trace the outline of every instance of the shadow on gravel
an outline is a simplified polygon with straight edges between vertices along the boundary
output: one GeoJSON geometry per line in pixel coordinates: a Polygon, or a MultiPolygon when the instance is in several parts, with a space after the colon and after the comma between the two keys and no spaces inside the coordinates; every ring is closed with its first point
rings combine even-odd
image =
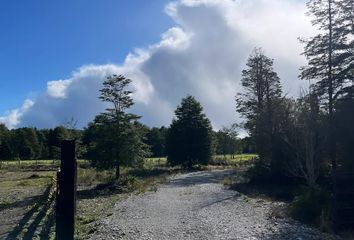
{"type": "Polygon", "coordinates": [[[94,187],[89,189],[81,190],[77,191],[77,198],[81,200],[82,199],[91,199],[96,198],[100,196],[110,196],[115,194],[119,194],[124,192],[124,188],[123,186],[119,184],[114,182],[109,182],[111,183],[100,184],[94,187]]]}
{"type": "Polygon", "coordinates": [[[169,181],[170,182],[166,184],[170,187],[185,187],[195,185],[216,183],[220,183],[225,179],[223,178],[227,175],[236,174],[235,170],[223,170],[221,171],[211,171],[195,172],[189,173],[182,177],[178,177],[169,181]]]}
{"type": "Polygon", "coordinates": [[[237,183],[233,184],[229,189],[235,190],[244,194],[248,196],[257,198],[261,197],[268,198],[278,201],[291,202],[299,188],[298,185],[286,183],[274,183],[264,181],[266,182],[255,182],[237,183]]]}
{"type": "Polygon", "coordinates": [[[165,174],[169,174],[174,172],[178,170],[177,169],[159,168],[156,168],[152,169],[133,169],[128,173],[134,176],[143,178],[152,177],[156,177],[165,174]]]}
{"type": "Polygon", "coordinates": [[[327,239],[327,240],[331,239],[333,240],[336,239],[340,239],[338,238],[333,237],[335,236],[330,237],[326,234],[324,234],[316,230],[303,227],[300,226],[287,224],[288,225],[283,226],[272,232],[258,236],[257,235],[257,239],[268,240],[282,240],[286,239],[293,240],[301,239],[312,240],[322,240],[327,239]]]}
{"type": "Polygon", "coordinates": [[[210,198],[209,202],[206,204],[201,206],[200,209],[205,208],[207,208],[213,206],[215,204],[219,204],[228,201],[237,201],[242,195],[239,193],[235,193],[237,194],[233,194],[233,195],[221,198],[220,197],[219,195],[211,195],[210,198]]]}
{"type": "MultiPolygon", "coordinates": [[[[120,180],[96,185],[95,187],[87,189],[77,191],[77,195],[78,199],[92,199],[101,196],[109,196],[122,193],[128,191],[127,187],[128,183],[125,181],[127,180],[123,175],[120,180]]],[[[157,177],[166,176],[166,177],[172,174],[176,174],[182,171],[180,168],[166,168],[160,167],[162,168],[146,169],[134,169],[130,170],[128,176],[136,177],[142,179],[147,179],[157,177]]]]}
{"type": "Polygon", "coordinates": [[[0,214],[2,210],[5,210],[11,208],[20,207],[24,207],[32,205],[38,201],[40,199],[41,195],[39,195],[35,196],[27,197],[21,200],[9,203],[1,203],[0,206],[0,214]]]}

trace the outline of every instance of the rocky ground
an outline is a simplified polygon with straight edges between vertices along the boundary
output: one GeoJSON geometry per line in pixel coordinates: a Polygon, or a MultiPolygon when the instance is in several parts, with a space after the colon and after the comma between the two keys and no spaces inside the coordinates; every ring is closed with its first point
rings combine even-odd
{"type": "Polygon", "coordinates": [[[154,191],[139,195],[132,195],[128,198],[116,204],[113,214],[98,222],[97,230],[90,238],[95,239],[175,239],[266,239],[290,239],[317,240],[336,239],[332,236],[327,235],[315,229],[293,220],[285,217],[275,217],[273,210],[280,207],[282,203],[253,198],[251,199],[235,191],[229,189],[223,185],[223,180],[226,175],[235,174],[233,170],[219,170],[213,171],[194,172],[173,177],[166,183],[159,186],[154,191]]]}

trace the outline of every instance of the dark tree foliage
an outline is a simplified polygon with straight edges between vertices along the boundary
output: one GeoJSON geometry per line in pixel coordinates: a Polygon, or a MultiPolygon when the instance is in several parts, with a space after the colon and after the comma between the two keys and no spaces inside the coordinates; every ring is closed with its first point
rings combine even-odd
{"type": "Polygon", "coordinates": [[[33,128],[23,128],[13,129],[9,131],[6,127],[3,126],[0,134],[0,138],[1,150],[1,154],[0,159],[40,159],[42,152],[41,146],[38,137],[37,130],[33,128]]]}
{"type": "Polygon", "coordinates": [[[336,139],[337,137],[339,167],[342,171],[350,173],[350,174],[354,174],[354,140],[354,97],[349,95],[348,96],[338,101],[336,105],[337,110],[335,114],[336,132],[336,139]]]}
{"type": "Polygon", "coordinates": [[[146,141],[145,139],[146,144],[150,146],[150,150],[152,154],[151,156],[154,157],[162,157],[166,156],[166,142],[167,128],[163,127],[158,128],[154,127],[150,129],[149,129],[146,136],[146,141]]]}
{"type": "Polygon", "coordinates": [[[149,152],[146,145],[143,141],[143,135],[144,131],[142,125],[137,122],[140,117],[136,115],[126,112],[134,103],[131,96],[132,92],[127,89],[131,81],[123,76],[114,75],[107,77],[103,84],[103,88],[100,90],[101,94],[100,99],[109,105],[105,112],[96,116],[94,122],[90,124],[88,128],[85,132],[85,142],[89,142],[89,151],[87,155],[91,160],[93,165],[100,169],[107,169],[116,168],[116,178],[120,178],[120,165],[133,165],[142,164],[143,160],[149,152]]]}
{"type": "Polygon", "coordinates": [[[229,136],[224,132],[221,130],[219,130],[219,131],[215,133],[216,143],[217,143],[216,150],[216,154],[221,155],[227,156],[226,155],[230,153],[229,152],[228,144],[230,140],[229,136]]]}
{"type": "Polygon", "coordinates": [[[233,124],[229,127],[223,127],[222,129],[215,133],[216,139],[216,153],[222,155],[227,156],[225,155],[230,154],[234,159],[234,155],[238,152],[242,151],[241,146],[240,139],[237,138],[237,128],[238,128],[237,124],[233,124]]]}
{"type": "Polygon", "coordinates": [[[325,135],[323,134],[324,130],[323,121],[325,117],[324,113],[320,109],[318,96],[312,92],[305,93],[295,102],[293,102],[293,108],[291,109],[291,113],[288,117],[289,121],[287,125],[287,131],[282,135],[283,145],[283,151],[288,161],[287,162],[288,166],[287,171],[292,176],[304,179],[309,186],[313,188],[317,188],[317,180],[320,175],[321,169],[323,165],[324,151],[325,153],[324,142],[325,135]]]}
{"type": "Polygon", "coordinates": [[[352,0],[310,0],[307,5],[309,10],[309,13],[313,18],[312,24],[317,27],[318,31],[317,35],[307,40],[303,40],[305,46],[303,54],[307,57],[308,65],[302,68],[301,79],[314,80],[315,92],[321,97],[321,101],[328,113],[328,141],[329,155],[332,165],[333,176],[335,175],[337,164],[337,138],[334,119],[336,102],[340,99],[347,96],[353,90],[354,72],[354,23],[354,5],[352,0]]]}
{"type": "Polygon", "coordinates": [[[200,103],[192,96],[186,96],[182,101],[175,111],[176,119],[173,120],[167,135],[166,149],[167,151],[168,161],[172,166],[179,165],[190,168],[195,164],[206,164],[210,161],[212,154],[212,128],[209,120],[203,112],[203,109],[200,103]]]}
{"type": "Polygon", "coordinates": [[[35,129],[31,128],[21,128],[13,130],[15,132],[14,136],[14,141],[18,150],[20,159],[36,159],[39,157],[40,153],[40,147],[37,134],[36,133],[35,129]]]}
{"type": "Polygon", "coordinates": [[[279,131],[280,111],[282,103],[282,90],[279,77],[273,68],[273,60],[264,55],[261,49],[254,49],[247,62],[247,68],[242,71],[242,77],[241,81],[244,91],[236,96],[236,109],[246,120],[244,127],[249,131],[250,135],[255,141],[256,149],[259,154],[260,158],[265,164],[270,165],[272,170],[280,172],[278,160],[274,155],[276,148],[275,137],[279,131]]]}
{"type": "Polygon", "coordinates": [[[250,137],[245,137],[241,139],[240,138],[240,143],[241,153],[249,154],[250,153],[254,153],[256,152],[256,148],[254,142],[254,140],[250,137]]]}
{"type": "Polygon", "coordinates": [[[45,134],[47,134],[48,148],[48,154],[50,159],[60,159],[60,151],[61,141],[64,139],[68,138],[69,136],[68,130],[63,126],[59,126],[52,129],[47,130],[49,131],[45,131],[45,134]]]}
{"type": "Polygon", "coordinates": [[[10,133],[8,129],[4,124],[0,124],[0,159],[10,159],[11,157],[11,152],[9,144],[9,141],[10,133]]]}
{"type": "MultiPolygon", "coordinates": [[[[76,139],[79,143],[82,136],[82,130],[72,129],[68,129],[63,126],[59,126],[53,129],[43,129],[39,130],[35,128],[28,128],[30,127],[8,130],[4,124],[0,124],[0,159],[5,160],[15,160],[20,159],[24,160],[39,159],[60,159],[60,144],[63,139],[76,139]]],[[[80,144],[78,150],[77,157],[81,157],[85,149],[82,149],[80,144]]]]}

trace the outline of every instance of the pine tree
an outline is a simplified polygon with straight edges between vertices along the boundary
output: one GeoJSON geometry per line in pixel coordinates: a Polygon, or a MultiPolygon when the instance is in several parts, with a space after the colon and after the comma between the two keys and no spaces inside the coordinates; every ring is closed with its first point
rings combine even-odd
{"type": "Polygon", "coordinates": [[[342,44],[338,55],[336,60],[340,63],[341,68],[340,77],[344,79],[344,86],[341,87],[340,94],[345,98],[348,94],[351,95],[354,93],[354,0],[337,0],[338,12],[338,22],[339,26],[338,31],[343,39],[343,44],[342,44]]]}
{"type": "Polygon", "coordinates": [[[210,161],[212,154],[212,128],[209,120],[203,112],[203,109],[200,103],[192,96],[188,96],[182,100],[182,101],[175,111],[176,119],[173,120],[167,135],[167,144],[166,148],[168,157],[168,162],[172,165],[182,165],[191,169],[194,164],[206,164],[210,161]]]}
{"type": "Polygon", "coordinates": [[[143,132],[141,127],[137,121],[140,117],[134,114],[126,112],[134,103],[131,96],[132,92],[126,89],[132,81],[121,75],[114,75],[107,77],[103,84],[103,88],[100,90],[101,94],[100,99],[109,105],[105,112],[96,116],[94,122],[90,124],[85,134],[85,138],[89,139],[89,151],[88,155],[91,159],[94,166],[101,169],[106,169],[115,168],[116,172],[116,178],[118,179],[120,175],[120,165],[133,165],[142,164],[144,159],[149,152],[147,145],[143,143],[143,132]]]}
{"type": "Polygon", "coordinates": [[[276,119],[276,106],[281,100],[282,91],[279,77],[273,68],[273,60],[264,55],[261,49],[256,48],[253,51],[248,60],[246,69],[242,71],[242,76],[241,83],[244,89],[244,91],[236,96],[236,110],[246,119],[245,128],[249,131],[251,136],[255,139],[257,151],[264,163],[273,165],[272,166],[274,170],[276,167],[273,161],[274,141],[274,136],[277,130],[276,119]]]}
{"type": "MultiPolygon", "coordinates": [[[[305,45],[303,54],[307,57],[308,65],[302,68],[301,78],[307,80],[315,80],[314,86],[315,92],[320,96],[321,101],[328,113],[328,133],[329,155],[332,165],[332,175],[335,176],[337,165],[337,151],[336,146],[337,144],[334,118],[335,110],[335,106],[339,99],[345,97],[349,92],[353,90],[353,78],[354,74],[353,69],[354,65],[353,30],[353,0],[312,0],[307,3],[309,13],[313,18],[312,24],[317,27],[319,33],[308,40],[301,40],[305,45]]],[[[335,177],[334,180],[334,193],[335,191],[335,177]]]]}

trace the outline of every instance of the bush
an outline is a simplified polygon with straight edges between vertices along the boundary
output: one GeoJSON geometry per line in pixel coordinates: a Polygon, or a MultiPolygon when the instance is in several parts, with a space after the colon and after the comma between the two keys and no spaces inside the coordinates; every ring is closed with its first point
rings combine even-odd
{"type": "Polygon", "coordinates": [[[271,171],[269,167],[270,166],[265,165],[261,160],[257,159],[252,167],[247,171],[247,175],[252,182],[262,182],[266,181],[268,182],[271,178],[271,171]]]}
{"type": "Polygon", "coordinates": [[[88,186],[93,184],[102,183],[112,182],[114,179],[114,173],[111,171],[105,170],[97,171],[96,169],[92,168],[82,169],[84,168],[79,168],[78,170],[77,177],[78,185],[84,185],[88,186]]]}
{"type": "Polygon", "coordinates": [[[308,187],[303,187],[295,198],[291,206],[290,211],[291,214],[294,218],[304,222],[313,224],[322,225],[328,220],[328,215],[330,203],[330,194],[326,191],[322,189],[316,189],[308,187]]]}

